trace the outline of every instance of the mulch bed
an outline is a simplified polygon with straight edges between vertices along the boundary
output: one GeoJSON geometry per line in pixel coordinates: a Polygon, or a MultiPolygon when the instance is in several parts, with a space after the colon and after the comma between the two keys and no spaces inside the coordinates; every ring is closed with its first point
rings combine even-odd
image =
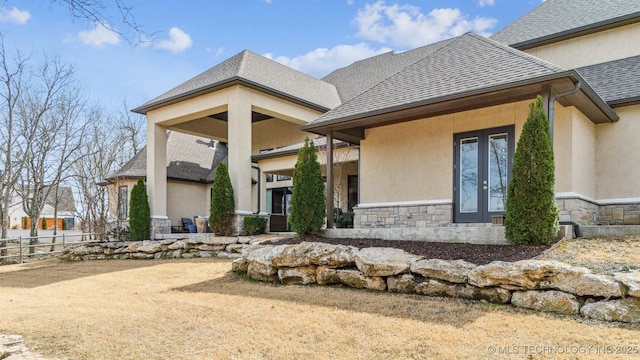
{"type": "Polygon", "coordinates": [[[477,244],[412,241],[369,239],[333,238],[315,237],[301,238],[298,237],[281,240],[277,244],[295,244],[304,241],[308,241],[347,245],[359,248],[374,247],[389,247],[402,249],[406,252],[423,256],[429,259],[435,259],[452,260],[461,259],[479,265],[487,264],[493,261],[515,261],[531,259],[541,254],[551,246],[525,246],[503,245],[481,245],[477,244]]]}

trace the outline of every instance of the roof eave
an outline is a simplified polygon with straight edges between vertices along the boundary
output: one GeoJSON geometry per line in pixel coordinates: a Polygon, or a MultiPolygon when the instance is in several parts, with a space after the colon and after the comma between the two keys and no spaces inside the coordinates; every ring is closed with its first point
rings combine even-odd
{"type": "Polygon", "coordinates": [[[165,99],[151,103],[147,103],[131,110],[132,112],[145,115],[150,111],[186,100],[208,93],[216,91],[236,85],[240,84],[275,96],[322,112],[326,112],[330,109],[322,105],[317,104],[266,86],[239,76],[237,76],[196,89],[165,99]]]}
{"type": "Polygon", "coordinates": [[[331,120],[317,124],[313,123],[299,127],[301,130],[320,133],[332,127],[341,125],[354,120],[359,120],[406,110],[452,101],[459,100],[470,97],[484,95],[496,92],[532,85],[539,84],[568,77],[574,81],[580,81],[583,85],[582,90],[589,98],[612,123],[618,120],[618,116],[607,104],[586,82],[575,70],[570,70],[557,73],[546,75],[525,80],[462,92],[401,105],[348,116],[331,120]]]}
{"type": "Polygon", "coordinates": [[[576,28],[529,40],[508,45],[519,50],[525,50],[561,41],[602,31],[635,23],[640,22],[640,12],[637,12],[625,15],[620,17],[614,18],[576,28]]]}

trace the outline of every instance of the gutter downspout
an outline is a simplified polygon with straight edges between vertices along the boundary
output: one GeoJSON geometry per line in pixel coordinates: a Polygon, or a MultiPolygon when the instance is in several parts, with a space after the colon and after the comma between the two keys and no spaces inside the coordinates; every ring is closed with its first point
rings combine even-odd
{"type": "Polygon", "coordinates": [[[258,214],[260,213],[261,205],[261,172],[260,168],[256,165],[251,165],[252,168],[257,170],[258,174],[257,185],[257,210],[254,214],[258,214]]]}
{"type": "Polygon", "coordinates": [[[553,149],[554,133],[554,106],[556,98],[564,97],[575,93],[580,90],[581,83],[578,79],[578,81],[573,89],[566,92],[554,95],[550,97],[549,102],[549,106],[548,115],[549,119],[550,129],[551,144],[553,149]]]}

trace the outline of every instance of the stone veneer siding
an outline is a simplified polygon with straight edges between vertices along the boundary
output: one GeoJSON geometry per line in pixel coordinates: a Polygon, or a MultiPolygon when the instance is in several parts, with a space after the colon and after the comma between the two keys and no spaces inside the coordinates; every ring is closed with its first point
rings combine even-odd
{"type": "Polygon", "coordinates": [[[448,226],[452,223],[452,204],[433,204],[402,206],[366,207],[358,208],[354,208],[354,228],[422,228],[448,226]]]}
{"type": "Polygon", "coordinates": [[[601,205],[599,211],[599,223],[602,225],[640,225],[640,203],[633,204],[613,204],[601,205]]]}
{"type": "Polygon", "coordinates": [[[599,224],[599,205],[581,198],[575,197],[564,197],[562,198],[557,198],[556,202],[560,213],[559,215],[560,221],[572,221],[582,225],[595,225],[599,224]]]}
{"type": "MultiPolygon", "coordinates": [[[[420,228],[447,227],[453,225],[453,207],[451,203],[446,204],[441,204],[406,205],[354,208],[354,228],[358,229],[377,228],[420,228]]],[[[595,202],[579,197],[559,197],[556,201],[559,211],[560,221],[572,221],[582,225],[640,225],[640,203],[622,204],[608,204],[600,205],[595,202]]],[[[478,227],[483,224],[471,224],[478,227]]],[[[454,224],[458,226],[465,224],[454,224]]]]}

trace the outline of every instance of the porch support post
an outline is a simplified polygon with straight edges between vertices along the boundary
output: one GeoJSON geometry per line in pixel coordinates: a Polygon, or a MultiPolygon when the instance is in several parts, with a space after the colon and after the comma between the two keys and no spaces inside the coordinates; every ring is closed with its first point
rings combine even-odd
{"type": "Polygon", "coordinates": [[[147,121],[147,191],[149,199],[152,218],[167,218],[167,157],[167,135],[165,126],[156,125],[151,121],[147,121]]]}
{"type": "Polygon", "coordinates": [[[251,151],[252,147],[251,110],[251,101],[250,94],[239,86],[230,89],[228,105],[228,165],[230,178],[234,191],[235,208],[237,214],[247,215],[252,213],[252,174],[251,151]]]}
{"type": "Polygon", "coordinates": [[[326,172],[326,198],[327,220],[327,229],[332,229],[334,226],[334,220],[333,216],[334,210],[334,190],[333,167],[333,131],[329,130],[326,136],[327,161],[326,172]]]}

